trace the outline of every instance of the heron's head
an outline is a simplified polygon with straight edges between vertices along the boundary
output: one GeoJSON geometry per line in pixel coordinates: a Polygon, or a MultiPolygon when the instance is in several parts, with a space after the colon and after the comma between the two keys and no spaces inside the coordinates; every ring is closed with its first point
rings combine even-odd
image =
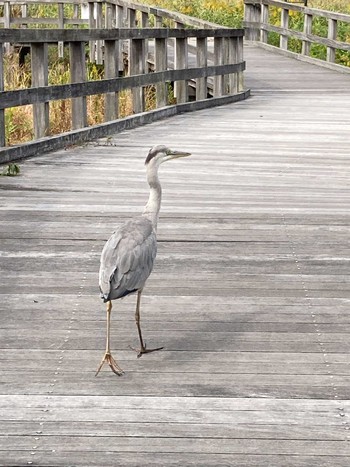
{"type": "Polygon", "coordinates": [[[164,145],[158,145],[151,148],[145,161],[145,165],[154,164],[157,166],[166,161],[182,157],[186,157],[191,155],[191,153],[183,151],[173,150],[169,148],[164,145]]]}

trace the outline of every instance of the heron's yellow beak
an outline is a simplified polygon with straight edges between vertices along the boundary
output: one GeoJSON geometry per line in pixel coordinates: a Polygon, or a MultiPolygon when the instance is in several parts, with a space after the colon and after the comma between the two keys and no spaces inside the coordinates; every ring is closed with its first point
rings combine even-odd
{"type": "Polygon", "coordinates": [[[182,151],[170,150],[167,154],[169,157],[169,159],[174,159],[182,157],[186,157],[191,155],[191,153],[182,151]]]}

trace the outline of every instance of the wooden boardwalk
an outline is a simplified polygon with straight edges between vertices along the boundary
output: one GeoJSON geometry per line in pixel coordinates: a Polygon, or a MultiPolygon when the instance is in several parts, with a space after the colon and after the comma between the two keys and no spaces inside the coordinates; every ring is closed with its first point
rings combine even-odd
{"type": "Polygon", "coordinates": [[[240,103],[180,116],[113,136],[112,140],[52,153],[22,162],[20,177],[1,177],[1,223],[0,466],[124,466],[347,467],[350,463],[350,247],[349,238],[350,210],[350,77],[247,46],[247,84],[252,90],[252,98],[240,103]],[[149,345],[164,345],[165,350],[139,358],[127,346],[138,344],[134,316],[135,296],[115,303],[112,321],[112,347],[126,373],[120,379],[105,368],[96,379],[94,375],[105,346],[105,309],[97,293],[99,257],[104,242],[121,220],[141,211],[148,195],[143,162],[149,148],[158,142],[193,152],[192,157],[162,165],[163,203],[159,227],[159,250],[156,266],[144,294],[142,313],[144,334],[149,345]]]}

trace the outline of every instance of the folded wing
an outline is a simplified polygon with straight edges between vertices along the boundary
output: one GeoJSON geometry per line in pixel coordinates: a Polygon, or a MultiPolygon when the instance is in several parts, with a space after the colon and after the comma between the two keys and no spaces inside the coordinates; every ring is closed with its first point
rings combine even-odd
{"type": "Polygon", "coordinates": [[[120,298],[142,288],[150,274],[152,270],[157,251],[156,234],[150,221],[144,217],[140,217],[131,220],[119,227],[112,235],[106,243],[102,251],[99,276],[99,282],[102,298],[106,301],[120,298]]]}

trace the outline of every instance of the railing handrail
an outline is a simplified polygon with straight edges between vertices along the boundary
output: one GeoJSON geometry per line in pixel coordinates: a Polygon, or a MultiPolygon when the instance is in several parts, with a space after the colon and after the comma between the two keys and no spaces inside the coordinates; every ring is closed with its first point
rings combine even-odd
{"type": "Polygon", "coordinates": [[[54,43],[61,42],[78,42],[94,40],[116,40],[137,39],[166,38],[187,38],[230,37],[243,37],[244,32],[243,29],[232,29],[224,28],[209,30],[211,29],[181,29],[159,28],[131,28],[109,29],[84,29],[80,30],[72,29],[3,29],[0,30],[2,43],[8,41],[22,43],[30,42],[35,43],[50,42],[54,43]]]}

